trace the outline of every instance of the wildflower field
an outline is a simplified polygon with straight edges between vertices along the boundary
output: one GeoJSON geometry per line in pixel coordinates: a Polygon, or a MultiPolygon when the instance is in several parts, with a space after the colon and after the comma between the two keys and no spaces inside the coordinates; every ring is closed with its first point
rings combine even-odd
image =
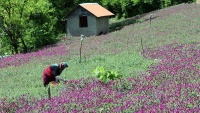
{"type": "Polygon", "coordinates": [[[83,42],[81,63],[79,62],[80,58],[80,38],[76,36],[72,43],[68,43],[69,38],[59,43],[37,51],[26,54],[19,54],[7,57],[0,60],[0,66],[1,70],[0,77],[0,113],[14,112],[18,113],[22,112],[29,113],[76,113],[80,112],[89,113],[121,112],[126,113],[161,113],[165,112],[190,113],[199,113],[200,109],[200,5],[193,3],[191,4],[181,4],[149,13],[144,15],[133,24],[127,25],[120,30],[112,32],[106,35],[90,37],[85,38],[83,42]],[[64,61],[68,62],[69,66],[60,76],[69,80],[65,83],[61,83],[55,87],[51,86],[51,91],[52,97],[50,101],[48,98],[47,89],[43,87],[41,78],[43,70],[48,64],[58,63],[64,61]],[[99,66],[102,66],[106,69],[116,71],[122,75],[122,79],[111,80],[106,83],[104,83],[90,72],[99,66]],[[150,26],[149,17],[151,13],[153,17],[150,26]]]}

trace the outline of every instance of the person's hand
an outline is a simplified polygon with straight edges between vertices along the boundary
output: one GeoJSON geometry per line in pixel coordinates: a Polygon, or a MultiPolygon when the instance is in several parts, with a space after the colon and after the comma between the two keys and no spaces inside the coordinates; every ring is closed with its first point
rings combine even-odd
{"type": "Polygon", "coordinates": [[[69,81],[66,79],[65,78],[63,82],[66,83],[69,81]]]}
{"type": "Polygon", "coordinates": [[[55,87],[60,84],[58,83],[60,82],[53,81],[49,83],[51,84],[50,85],[54,87],[55,87]]]}
{"type": "Polygon", "coordinates": [[[60,80],[59,76],[54,77],[56,78],[55,82],[60,82],[60,80]]]}

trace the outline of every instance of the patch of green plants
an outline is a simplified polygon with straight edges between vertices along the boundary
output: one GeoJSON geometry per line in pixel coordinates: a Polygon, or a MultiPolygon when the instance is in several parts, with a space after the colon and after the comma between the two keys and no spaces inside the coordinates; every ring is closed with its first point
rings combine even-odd
{"type": "Polygon", "coordinates": [[[122,77],[122,75],[117,73],[117,71],[115,71],[105,70],[103,66],[100,66],[96,67],[96,69],[92,70],[92,73],[96,75],[98,79],[99,79],[104,83],[106,84],[108,81],[117,79],[121,79],[122,77]]]}

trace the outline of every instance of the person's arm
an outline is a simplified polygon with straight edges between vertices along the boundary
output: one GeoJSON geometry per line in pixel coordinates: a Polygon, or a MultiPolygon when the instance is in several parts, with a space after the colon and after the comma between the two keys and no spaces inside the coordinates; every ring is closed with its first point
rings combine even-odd
{"type": "Polygon", "coordinates": [[[56,76],[56,82],[61,81],[66,82],[68,80],[64,79],[63,79],[58,76],[56,76]]]}

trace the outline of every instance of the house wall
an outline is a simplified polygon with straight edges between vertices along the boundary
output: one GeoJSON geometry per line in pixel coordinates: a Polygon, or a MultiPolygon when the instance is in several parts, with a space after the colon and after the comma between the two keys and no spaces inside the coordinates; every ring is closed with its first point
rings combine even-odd
{"type": "Polygon", "coordinates": [[[68,36],[80,36],[82,34],[86,36],[96,35],[97,34],[96,17],[92,14],[83,8],[81,7],[79,7],[71,13],[68,17],[67,19],[67,23],[66,28],[67,26],[67,32],[68,36]],[[80,28],[79,25],[79,16],[81,16],[82,15],[87,15],[88,25],[88,27],[84,27],[80,28]]]}
{"type": "Polygon", "coordinates": [[[99,17],[101,18],[97,18],[97,25],[96,23],[97,27],[97,35],[104,34],[105,34],[109,32],[109,18],[107,17],[99,17]]]}

